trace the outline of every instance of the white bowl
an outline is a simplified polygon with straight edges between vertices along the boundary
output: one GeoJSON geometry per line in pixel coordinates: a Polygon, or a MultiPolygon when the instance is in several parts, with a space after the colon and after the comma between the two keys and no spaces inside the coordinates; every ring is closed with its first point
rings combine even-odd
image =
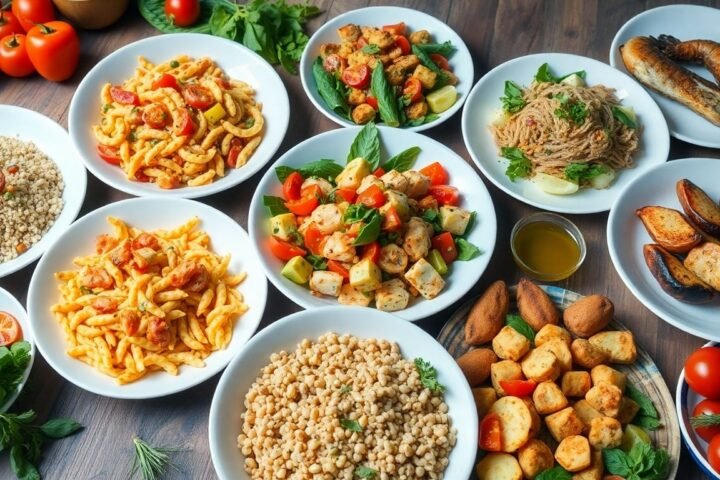
{"type": "Polygon", "coordinates": [[[300,76],[306,95],[321,113],[334,122],[342,126],[358,126],[353,122],[340,116],[328,108],[318,92],[312,73],[313,63],[319,54],[320,46],[327,43],[341,43],[336,30],[349,23],[365,26],[380,26],[404,22],[411,32],[424,29],[429,31],[436,43],[441,43],[449,40],[456,48],[455,52],[448,60],[453,72],[458,78],[457,91],[459,97],[452,107],[439,115],[438,119],[422,125],[402,128],[413,131],[422,131],[443,123],[462,107],[474,80],[473,60],[467,46],[459,35],[446,24],[434,17],[413,9],[391,6],[380,6],[361,8],[347,12],[329,20],[313,34],[305,48],[300,63],[300,76]]]}
{"type": "MultiPolygon", "coordinates": [[[[694,409],[704,398],[689,388],[685,378],[685,372],[683,368],[680,374],[677,385],[675,403],[683,441],[689,452],[691,457],[707,477],[716,480],[720,480],[720,473],[716,472],[709,463],[706,457],[708,443],[699,436],[695,431],[690,421],[694,409]]],[[[717,342],[709,342],[703,347],[713,346],[717,346],[717,342]]]]}
{"type": "Polygon", "coordinates": [[[70,134],[74,147],[90,171],[103,182],[121,191],[138,196],[152,195],[170,197],[196,198],[206,196],[226,190],[246,180],[263,167],[274,155],[285,136],[289,120],[289,102],[287,92],[278,74],[264,59],[244,46],[230,40],[203,34],[180,33],[156,36],[136,41],[115,51],[96,64],[80,83],[71,102],[68,121],[70,134]],[[101,106],[100,93],[102,86],[107,82],[117,85],[132,77],[138,65],[138,57],[143,56],[156,63],[163,62],[182,54],[196,58],[208,57],[215,61],[229,77],[244,81],[256,90],[256,100],[261,103],[265,124],[262,141],[245,166],[228,170],[226,176],[206,185],[165,190],[152,183],[145,183],[128,180],[122,169],[104,162],[97,154],[97,142],[90,128],[99,123],[101,106]]]}
{"type": "Polygon", "coordinates": [[[686,178],[695,183],[714,199],[720,198],[720,186],[717,181],[720,176],[720,159],[693,158],[672,161],[657,167],[628,185],[620,194],[609,215],[607,226],[608,249],[615,268],[625,284],[640,302],[665,321],[684,331],[702,338],[720,341],[720,331],[717,327],[718,312],[720,308],[720,300],[698,305],[682,302],[665,293],[652,275],[644,260],[642,248],[644,244],[655,243],[648,234],[639,218],[635,214],[636,209],[649,205],[658,205],[682,211],[675,189],[677,181],[686,178]]]}
{"type": "Polygon", "coordinates": [[[472,158],[484,175],[503,191],[523,202],[549,211],[571,214],[595,213],[609,210],[622,188],[634,179],[643,176],[651,167],[666,162],[670,145],[667,125],[660,110],[646,91],[630,77],[596,60],[576,55],[556,53],[543,53],[530,55],[514,59],[500,65],[489,72],[477,83],[471,92],[462,116],[462,131],[465,144],[472,158]],[[519,179],[513,183],[505,174],[508,161],[500,157],[489,127],[495,111],[502,107],[499,99],[503,94],[505,81],[512,80],[519,85],[528,86],[542,63],[548,63],[551,69],[558,74],[586,70],[588,85],[602,84],[617,90],[616,94],[626,105],[634,108],[641,124],[640,150],[633,158],[635,167],[617,172],[617,177],[609,188],[601,190],[585,188],[574,194],[565,196],[545,193],[530,180],[519,179]]]}
{"type": "Polygon", "coordinates": [[[209,416],[209,435],[211,455],[216,472],[221,480],[244,480],[249,478],[244,469],[244,458],[237,446],[237,437],[241,430],[245,395],[263,367],[268,364],[271,353],[282,350],[294,351],[298,343],[305,338],[314,339],[326,333],[349,334],[364,338],[376,338],[396,342],[399,346],[403,357],[410,360],[419,357],[429,360],[438,372],[438,381],[446,387],[444,399],[449,408],[448,413],[457,432],[457,442],[450,455],[448,465],[443,478],[452,479],[470,478],[477,452],[478,417],[471,391],[463,374],[449,353],[431,336],[418,327],[385,312],[349,307],[328,307],[293,314],[275,322],[258,333],[233,360],[223,374],[214,394],[209,416]]]}
{"type": "Polygon", "coordinates": [[[65,379],[88,391],[108,397],[134,399],[161,397],[185,390],[208,379],[223,369],[257,329],[265,308],[267,293],[267,285],[258,261],[253,254],[247,234],[234,220],[212,207],[195,201],[173,198],[150,197],[125,200],[110,204],[92,212],[75,222],[47,252],[36,267],[30,285],[28,297],[28,309],[32,331],[40,351],[49,364],[65,379]],[[51,306],[59,300],[58,285],[53,273],[74,268],[73,257],[87,255],[95,251],[95,239],[99,234],[112,232],[106,220],[109,215],[125,220],[133,226],[146,230],[167,229],[178,227],[194,215],[201,219],[199,228],[208,233],[211,239],[211,249],[218,254],[231,254],[230,272],[247,272],[247,278],[238,288],[249,307],[248,311],[235,321],[232,340],[226,349],[213,352],[206,360],[205,368],[182,366],[177,377],[158,371],[131,384],[118,385],[116,380],[69,356],[66,352],[67,346],[62,329],[50,311],[51,306]]]}
{"type": "Polygon", "coordinates": [[[65,185],[62,195],[64,206],[54,223],[38,242],[32,246],[25,252],[14,259],[0,264],[0,278],[15,272],[39,258],[44,252],[76,218],[85,198],[87,177],[86,171],[82,163],[74,153],[67,131],[54,121],[43,115],[28,109],[7,105],[0,105],[0,136],[16,137],[24,141],[31,141],[57,165],[65,185]]]}
{"type": "Polygon", "coordinates": [[[0,413],[6,412],[12,405],[18,397],[26,382],[32,369],[36,353],[35,344],[29,323],[27,313],[21,304],[8,292],[0,287],[0,310],[9,313],[15,317],[21,327],[22,333],[22,340],[27,341],[30,345],[30,360],[22,379],[15,392],[12,392],[5,402],[0,405],[0,413]]]}
{"type": "MultiPolygon", "coordinates": [[[[477,212],[475,225],[467,238],[484,253],[470,261],[453,263],[450,274],[445,277],[446,286],[439,296],[431,300],[413,299],[408,308],[393,313],[407,320],[416,321],[443,310],[457,301],[475,285],[488,265],[495,245],[496,233],[496,218],[491,197],[481,179],[464,160],[447,147],[423,135],[409,131],[380,126],[379,130],[384,160],[412,146],[420,146],[421,152],[413,168],[417,170],[428,164],[438,161],[444,166],[450,177],[449,184],[458,188],[461,194],[461,206],[477,212]]],[[[309,289],[287,279],[280,273],[284,263],[271,254],[267,245],[269,218],[269,212],[263,204],[263,195],[282,196],[282,185],[276,177],[275,168],[281,165],[297,167],[316,159],[333,159],[343,166],[351,144],[361,127],[353,127],[325,132],[300,143],[286,153],[265,173],[254,194],[250,208],[248,227],[258,256],[268,278],[285,295],[299,305],[307,309],[338,304],[336,298],[313,296],[309,289]]]]}
{"type": "MultiPolygon", "coordinates": [[[[706,39],[720,42],[720,32],[717,27],[720,22],[720,9],[696,5],[668,5],[645,11],[628,20],[615,35],[610,48],[610,64],[621,71],[627,73],[619,48],[629,39],[636,36],[657,36],[661,34],[669,34],[681,40],[706,39]]],[[[720,128],[683,105],[649,89],[649,93],[657,103],[665,116],[672,136],[690,143],[707,147],[720,148],[720,128]]],[[[702,65],[683,64],[683,66],[714,83],[712,75],[702,65]]]]}

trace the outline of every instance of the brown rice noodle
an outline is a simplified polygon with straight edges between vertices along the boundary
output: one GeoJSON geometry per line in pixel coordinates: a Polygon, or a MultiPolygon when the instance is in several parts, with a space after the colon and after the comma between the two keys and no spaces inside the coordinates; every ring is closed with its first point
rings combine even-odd
{"type": "Polygon", "coordinates": [[[502,127],[490,126],[498,147],[518,147],[532,163],[533,173],[540,172],[564,178],[564,168],[571,163],[589,163],[606,165],[615,170],[632,167],[632,156],[638,149],[638,131],[625,125],[613,116],[612,108],[620,103],[614,93],[614,89],[599,85],[588,87],[577,87],[560,83],[534,82],[522,91],[526,104],[523,109],[512,115],[502,127]],[[577,125],[571,120],[558,117],[555,112],[560,106],[558,95],[566,95],[572,102],[583,102],[587,108],[587,117],[581,125],[577,125]]]}

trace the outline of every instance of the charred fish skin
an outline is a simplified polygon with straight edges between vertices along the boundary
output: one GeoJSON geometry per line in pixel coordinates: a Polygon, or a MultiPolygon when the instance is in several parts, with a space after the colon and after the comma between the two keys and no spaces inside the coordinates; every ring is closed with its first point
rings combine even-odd
{"type": "Polygon", "coordinates": [[[670,35],[660,35],[657,39],[658,45],[661,51],[672,59],[678,61],[682,61],[693,62],[705,66],[720,85],[720,43],[710,40],[697,39],[697,40],[682,41],[670,35]]]}
{"type": "Polygon", "coordinates": [[[688,107],[715,125],[720,127],[720,87],[677,64],[667,56],[661,52],[655,39],[648,37],[633,37],[620,47],[620,52],[626,69],[639,81],[646,86],[688,107]]]}

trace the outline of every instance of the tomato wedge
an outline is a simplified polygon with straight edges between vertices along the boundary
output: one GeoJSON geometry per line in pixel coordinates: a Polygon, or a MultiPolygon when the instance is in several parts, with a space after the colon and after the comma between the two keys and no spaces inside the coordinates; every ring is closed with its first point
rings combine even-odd
{"type": "Polygon", "coordinates": [[[188,110],[181,107],[178,111],[177,119],[173,127],[175,135],[190,135],[194,133],[196,128],[192,118],[188,110]]]}
{"type": "Polygon", "coordinates": [[[322,191],[318,185],[311,185],[301,190],[301,196],[299,199],[286,202],[285,206],[293,213],[300,216],[306,216],[311,214],[319,204],[322,197],[322,191]]]}
{"type": "Polygon", "coordinates": [[[375,241],[374,242],[367,244],[362,247],[362,259],[369,259],[373,261],[376,265],[380,257],[381,250],[381,246],[379,242],[375,241]]]}
{"type": "Polygon", "coordinates": [[[432,61],[440,68],[444,70],[450,70],[450,67],[447,58],[440,54],[436,53],[433,53],[429,55],[432,61]]]}
{"type": "Polygon", "coordinates": [[[234,137],[231,141],[230,146],[226,160],[227,167],[234,168],[237,166],[237,160],[243,148],[243,142],[240,138],[234,137]]]}
{"type": "Polygon", "coordinates": [[[412,103],[419,101],[422,97],[422,84],[418,78],[411,77],[406,80],[403,90],[403,93],[410,101],[412,103]]]}
{"type": "Polygon", "coordinates": [[[133,105],[137,106],[140,105],[140,101],[138,95],[133,92],[128,91],[116,86],[112,86],[110,89],[110,96],[114,101],[124,105],[133,105]]]}
{"type": "Polygon", "coordinates": [[[383,190],[379,186],[375,185],[371,185],[371,186],[361,192],[358,196],[356,203],[360,203],[368,207],[373,208],[378,208],[384,204],[386,200],[383,190]]]}
{"type": "Polygon", "coordinates": [[[341,77],[343,83],[351,87],[359,89],[364,89],[369,85],[370,79],[370,68],[365,64],[357,64],[343,70],[341,77]]]}
{"type": "Polygon", "coordinates": [[[186,103],[190,106],[202,110],[206,109],[215,104],[215,100],[211,92],[206,88],[199,85],[190,84],[184,87],[182,91],[182,95],[186,103]]]}
{"type": "Polygon", "coordinates": [[[397,231],[402,229],[402,222],[400,217],[397,211],[394,207],[391,207],[385,212],[382,226],[382,230],[389,231],[397,231]]]}
{"type": "Polygon", "coordinates": [[[435,162],[420,169],[420,173],[425,175],[429,178],[432,185],[445,185],[448,183],[449,179],[448,175],[446,171],[439,162],[435,162]]]}
{"type": "Polygon", "coordinates": [[[402,55],[406,55],[410,53],[411,51],[411,45],[408,39],[403,35],[398,35],[395,39],[395,45],[401,49],[402,55]]]}
{"type": "Polygon", "coordinates": [[[500,380],[500,384],[503,389],[508,395],[520,397],[526,397],[531,395],[537,386],[537,382],[533,380],[500,380]]]}
{"type": "Polygon", "coordinates": [[[400,22],[396,24],[386,25],[382,27],[382,30],[387,31],[395,35],[405,35],[406,31],[406,25],[404,22],[400,22]]]}
{"type": "Polygon", "coordinates": [[[386,172],[384,168],[380,167],[379,167],[371,174],[374,176],[379,178],[379,177],[383,176],[386,172]]]}
{"type": "Polygon", "coordinates": [[[485,451],[496,452],[500,452],[502,449],[502,426],[500,418],[496,413],[490,413],[483,418],[480,425],[479,434],[479,447],[485,451]]]}
{"type": "Polygon", "coordinates": [[[339,262],[335,260],[328,260],[327,266],[329,271],[331,271],[340,274],[345,280],[349,280],[349,271],[339,262]]]}
{"type": "Polygon", "coordinates": [[[179,91],[179,85],[178,85],[176,77],[171,74],[165,73],[158,79],[152,83],[152,89],[155,90],[161,88],[172,88],[179,91]]]}
{"type": "Polygon", "coordinates": [[[357,195],[355,190],[351,188],[340,188],[335,191],[336,202],[338,198],[339,198],[350,203],[354,203],[356,199],[357,195]]]}
{"type": "Polygon", "coordinates": [[[121,163],[121,158],[117,150],[105,145],[98,145],[97,148],[98,155],[105,161],[109,164],[119,166],[121,163]]]}
{"type": "Polygon", "coordinates": [[[373,109],[378,110],[378,102],[376,98],[374,96],[370,95],[366,95],[366,103],[370,105],[373,109]]]}
{"type": "Polygon", "coordinates": [[[297,256],[304,256],[308,253],[305,250],[298,246],[289,242],[279,239],[273,236],[270,236],[268,245],[271,251],[277,258],[284,261],[288,261],[297,256]]]}
{"type": "Polygon", "coordinates": [[[22,333],[21,328],[16,318],[8,312],[0,312],[0,346],[4,346],[13,344],[22,337],[22,333]]]}
{"type": "Polygon", "coordinates": [[[457,258],[458,252],[453,238],[451,232],[444,232],[432,238],[431,244],[433,248],[439,251],[443,259],[447,263],[451,263],[457,258]]]}
{"type": "Polygon", "coordinates": [[[143,107],[142,121],[154,129],[161,129],[165,127],[171,118],[165,106],[159,103],[153,103],[143,107]]]}
{"type": "Polygon", "coordinates": [[[459,205],[459,193],[457,188],[451,186],[445,185],[431,185],[429,188],[429,194],[435,198],[439,205],[446,205],[455,206],[459,205]]]}
{"type": "Polygon", "coordinates": [[[319,228],[317,227],[315,223],[311,223],[308,227],[305,232],[304,238],[304,242],[305,246],[309,249],[311,253],[317,255],[321,255],[326,236],[320,232],[319,228]]]}
{"type": "Polygon", "coordinates": [[[285,199],[289,201],[301,199],[301,187],[304,180],[302,176],[298,171],[294,171],[287,177],[283,183],[283,194],[285,199]]]}

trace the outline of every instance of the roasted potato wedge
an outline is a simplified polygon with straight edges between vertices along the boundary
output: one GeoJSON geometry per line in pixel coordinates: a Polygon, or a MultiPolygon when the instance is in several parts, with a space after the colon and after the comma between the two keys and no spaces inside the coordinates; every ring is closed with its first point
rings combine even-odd
{"type": "Polygon", "coordinates": [[[637,351],[632,332],[628,331],[603,331],[593,336],[589,339],[590,343],[594,345],[607,353],[611,363],[626,364],[631,364],[635,362],[637,355],[637,351]]]}
{"type": "Polygon", "coordinates": [[[691,225],[681,212],[676,210],[660,206],[647,206],[636,210],[636,213],[643,223],[647,231],[654,241],[673,253],[686,253],[702,241],[702,237],[698,231],[691,225]]]}
{"type": "Polygon", "coordinates": [[[476,465],[476,473],[479,480],[523,480],[523,473],[517,459],[512,455],[505,453],[489,453],[476,465]]]}
{"type": "Polygon", "coordinates": [[[706,242],[690,251],[684,262],[684,266],[686,267],[715,290],[720,291],[720,245],[714,243],[706,242]]]}
{"type": "Polygon", "coordinates": [[[688,179],[682,179],[676,183],[676,192],[679,200],[685,213],[694,225],[707,234],[717,238],[720,237],[720,206],[716,203],[700,188],[688,179]]]}
{"type": "Polygon", "coordinates": [[[572,473],[581,471],[589,467],[592,463],[591,447],[587,438],[579,435],[575,435],[564,438],[558,446],[555,452],[555,458],[560,465],[566,470],[572,473]]]}
{"type": "Polygon", "coordinates": [[[705,303],[711,301],[715,294],[713,289],[690,270],[674,255],[659,245],[655,244],[646,244],[643,248],[643,253],[646,263],[654,277],[666,293],[679,300],[690,303],[705,303]]]}

